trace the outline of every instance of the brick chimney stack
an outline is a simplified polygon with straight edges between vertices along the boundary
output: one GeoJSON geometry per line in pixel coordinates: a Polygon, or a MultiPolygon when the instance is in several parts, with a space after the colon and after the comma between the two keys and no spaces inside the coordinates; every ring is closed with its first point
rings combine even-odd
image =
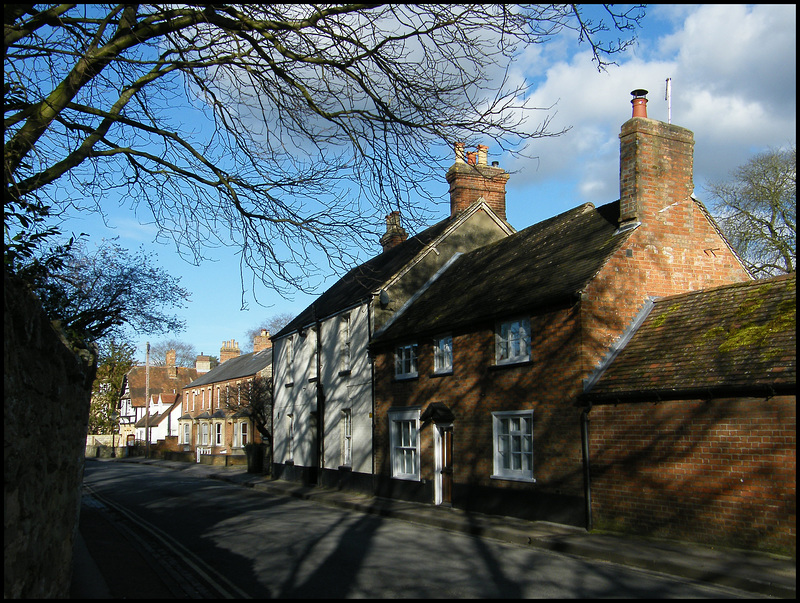
{"type": "Polygon", "coordinates": [[[228,360],[239,356],[241,352],[240,351],[238,344],[235,340],[229,340],[224,342],[220,350],[220,364],[221,364],[228,360]]]}
{"type": "Polygon", "coordinates": [[[177,379],[176,352],[175,348],[167,351],[165,356],[165,360],[167,371],[167,377],[173,379],[177,379]]]}
{"type": "Polygon", "coordinates": [[[657,214],[666,207],[689,200],[693,190],[693,155],[694,137],[690,130],[648,118],[646,106],[646,90],[633,90],[633,113],[631,118],[621,126],[620,139],[620,228],[644,222],[653,223],[657,214]]]}
{"type": "Polygon", "coordinates": [[[477,145],[477,152],[472,151],[465,153],[464,143],[456,143],[454,147],[455,153],[455,162],[445,175],[450,187],[451,213],[452,217],[482,198],[502,219],[506,220],[506,185],[510,175],[497,166],[497,161],[488,166],[488,147],[484,145],[477,145]]]}
{"type": "Polygon", "coordinates": [[[386,233],[379,239],[384,251],[394,247],[405,241],[408,237],[407,232],[402,227],[400,223],[400,211],[394,211],[386,216],[386,233]]]}
{"type": "Polygon", "coordinates": [[[260,334],[254,337],[253,348],[254,354],[264,350],[273,347],[270,338],[269,331],[265,329],[261,329],[260,334]]]}

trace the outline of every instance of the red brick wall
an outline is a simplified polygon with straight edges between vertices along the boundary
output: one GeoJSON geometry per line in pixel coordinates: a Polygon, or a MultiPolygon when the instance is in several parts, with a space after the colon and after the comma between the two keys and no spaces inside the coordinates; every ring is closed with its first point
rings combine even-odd
{"type": "Polygon", "coordinates": [[[648,535],[767,550],[796,551],[796,396],[784,396],[767,400],[745,399],[630,404],[594,407],[590,413],[590,447],[594,527],[623,530],[648,535]]]}
{"type": "MultiPolygon", "coordinates": [[[[582,495],[582,483],[579,420],[580,410],[571,404],[581,387],[577,343],[579,339],[577,308],[572,307],[531,319],[533,362],[515,366],[495,368],[494,325],[472,332],[453,335],[454,374],[445,376],[433,376],[433,355],[430,337],[419,341],[418,360],[419,378],[408,381],[394,381],[393,349],[377,353],[375,362],[376,414],[374,441],[377,474],[391,475],[389,459],[388,409],[417,406],[423,409],[433,402],[443,402],[454,412],[454,483],[513,489],[531,489],[532,484],[493,479],[492,411],[534,409],[534,470],[537,489],[582,495]]],[[[433,479],[434,458],[432,428],[424,425],[421,440],[421,478],[433,479]]]]}

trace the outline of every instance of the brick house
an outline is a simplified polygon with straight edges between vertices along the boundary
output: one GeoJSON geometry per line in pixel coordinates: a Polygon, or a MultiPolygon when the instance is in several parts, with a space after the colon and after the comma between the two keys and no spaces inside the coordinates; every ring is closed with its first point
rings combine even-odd
{"type": "Polygon", "coordinates": [[[374,360],[375,405],[374,438],[377,494],[483,512],[586,525],[580,398],[586,381],[650,299],[751,279],[702,204],[693,195],[693,134],[686,129],[646,118],[646,99],[636,91],[633,117],[622,126],[620,136],[620,200],[598,207],[588,203],[458,257],[384,328],[376,331],[370,347],[374,360]],[[412,355],[412,370],[398,360],[412,355]]]}
{"type": "MultiPolygon", "coordinates": [[[[272,376],[272,351],[269,333],[263,329],[254,339],[253,353],[241,354],[238,344],[232,340],[224,342],[220,350],[219,364],[187,385],[183,388],[182,407],[178,423],[178,443],[181,450],[194,453],[199,463],[203,454],[210,457],[209,462],[224,464],[236,461],[223,457],[238,457],[239,461],[244,462],[244,446],[249,443],[262,443],[263,439],[250,408],[250,397],[265,394],[272,398],[269,383],[272,376]]],[[[270,431],[271,412],[268,408],[266,430],[270,431]]]]}
{"type": "Polygon", "coordinates": [[[597,527],[749,548],[796,552],[796,273],[779,277],[742,283],[662,298],[648,305],[618,349],[613,352],[591,377],[581,398],[592,426],[586,429],[592,523],[597,527]]]}
{"type": "Polygon", "coordinates": [[[274,390],[274,420],[275,430],[273,475],[283,479],[353,489],[371,493],[373,489],[373,369],[368,353],[368,345],[374,331],[390,321],[430,278],[460,254],[505,237],[515,231],[505,220],[505,184],[509,175],[499,167],[487,164],[487,148],[483,146],[465,162],[463,145],[457,145],[457,162],[447,175],[452,188],[450,217],[411,237],[401,226],[399,212],[391,212],[386,218],[386,233],[380,238],[383,252],[347,273],[273,337],[275,369],[274,390]]]}
{"type": "MultiPolygon", "coordinates": [[[[136,424],[144,418],[147,398],[147,384],[148,378],[146,366],[135,366],[124,376],[120,397],[119,410],[120,436],[119,440],[122,445],[133,445],[136,441],[145,442],[139,439],[136,434],[136,424]]],[[[176,366],[176,350],[169,350],[166,354],[166,366],[149,366],[149,389],[151,400],[157,399],[160,394],[179,394],[184,386],[198,377],[198,371],[194,368],[176,366]]]]}

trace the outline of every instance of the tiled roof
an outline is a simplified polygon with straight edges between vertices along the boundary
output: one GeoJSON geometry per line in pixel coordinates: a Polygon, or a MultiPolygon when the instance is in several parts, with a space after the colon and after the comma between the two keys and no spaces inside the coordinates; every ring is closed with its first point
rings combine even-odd
{"type": "Polygon", "coordinates": [[[254,375],[271,365],[272,361],[272,349],[271,347],[258,352],[253,352],[232,358],[218,365],[210,371],[204,374],[184,387],[192,387],[227,381],[233,379],[249,377],[254,375]]]}
{"type": "Polygon", "coordinates": [[[628,233],[618,233],[619,203],[615,202],[596,208],[591,204],[585,204],[461,256],[445,271],[406,309],[398,313],[385,330],[375,335],[374,342],[384,342],[451,329],[520,312],[532,312],[567,299],[574,298],[597,273],[613,252],[619,248],[628,237],[628,233]]]}
{"type": "Polygon", "coordinates": [[[751,395],[794,392],[796,387],[796,273],[759,281],[749,281],[660,299],[635,333],[584,398],[591,402],[696,398],[731,395],[751,395]]]}
{"type": "MultiPolygon", "coordinates": [[[[177,378],[170,378],[167,366],[150,366],[150,395],[156,397],[160,394],[173,393],[173,389],[179,393],[186,384],[197,378],[197,372],[195,368],[177,367],[177,378]]],[[[140,407],[145,406],[146,386],[146,366],[135,366],[126,375],[126,397],[130,398],[133,406],[140,407]]]]}
{"type": "Polygon", "coordinates": [[[414,236],[410,236],[406,241],[381,253],[368,261],[354,268],[335,283],[280,331],[274,335],[273,339],[280,338],[312,323],[316,320],[326,318],[364,301],[414,258],[420,251],[442,234],[453,221],[454,217],[448,217],[435,225],[414,236]]]}

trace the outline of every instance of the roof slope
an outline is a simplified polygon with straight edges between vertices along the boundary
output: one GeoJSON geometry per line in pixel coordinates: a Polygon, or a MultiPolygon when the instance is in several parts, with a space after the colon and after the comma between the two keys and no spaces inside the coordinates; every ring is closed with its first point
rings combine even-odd
{"type": "Polygon", "coordinates": [[[794,393],[796,385],[796,273],[759,281],[750,281],[668,297],[655,302],[653,309],[627,344],[584,398],[594,402],[636,399],[679,399],[684,397],[738,395],[763,393],[794,393]]]}
{"type": "MultiPolygon", "coordinates": [[[[169,367],[163,366],[150,366],[149,370],[150,390],[151,397],[163,393],[179,392],[188,383],[197,378],[196,368],[176,367],[177,377],[173,378],[169,376],[169,367]]],[[[125,397],[129,397],[133,406],[140,407],[145,405],[147,370],[147,366],[135,366],[129,370],[125,377],[125,383],[123,387],[125,391],[125,397]]]]}
{"type": "Polygon", "coordinates": [[[229,359],[185,386],[187,388],[252,376],[271,365],[272,361],[272,348],[270,347],[258,352],[253,352],[229,359]]]}
{"type": "Polygon", "coordinates": [[[619,203],[615,202],[596,208],[590,202],[461,256],[445,271],[411,304],[397,316],[373,341],[382,342],[454,328],[500,316],[521,312],[532,312],[573,296],[584,288],[607,260],[628,239],[628,233],[617,233],[619,203]]]}
{"type": "Polygon", "coordinates": [[[409,262],[424,248],[442,234],[453,221],[454,217],[449,217],[418,234],[410,237],[402,243],[381,253],[368,261],[352,269],[334,284],[281,330],[271,338],[276,339],[313,323],[317,320],[328,317],[362,302],[383,285],[409,262]]]}

